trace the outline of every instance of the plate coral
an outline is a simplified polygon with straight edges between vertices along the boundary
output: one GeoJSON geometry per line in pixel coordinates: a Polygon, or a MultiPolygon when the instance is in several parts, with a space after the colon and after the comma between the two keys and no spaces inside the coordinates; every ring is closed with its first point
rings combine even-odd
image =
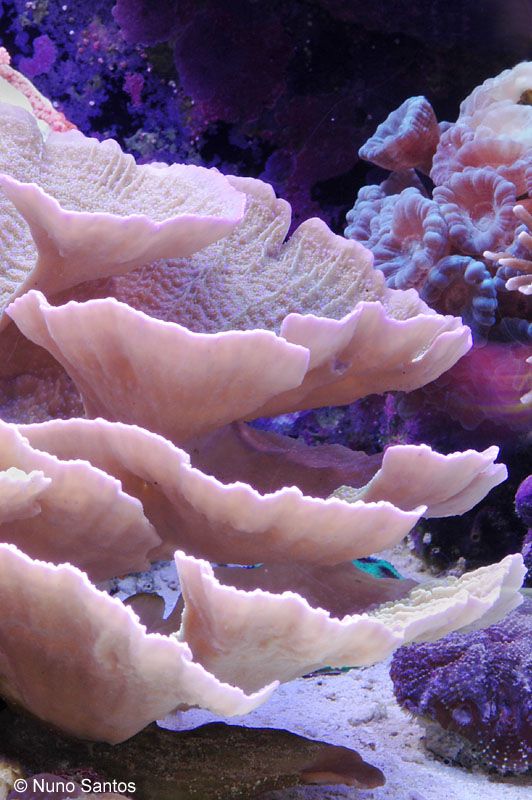
{"type": "MultiPolygon", "coordinates": [[[[194,166],[138,165],[115,142],[90,139],[50,114],[43,121],[42,102],[5,69],[0,139],[3,252],[0,400],[2,439],[0,581],[0,692],[7,700],[76,737],[117,743],[173,710],[201,706],[225,715],[241,714],[267,699],[277,684],[321,667],[372,664],[407,642],[434,638],[470,624],[486,624],[517,605],[524,569],[520,554],[447,581],[412,588],[412,581],[382,581],[362,573],[350,562],[400,541],[423,514],[441,516],[466,512],[507,475],[496,448],[443,455],[425,446],[392,446],[376,459],[337,445],[312,448],[281,436],[251,429],[246,423],[259,417],[342,403],[394,389],[410,391],[431,382],[455,364],[471,347],[471,331],[458,317],[433,311],[413,288],[389,286],[364,244],[337,236],[319,219],[306,220],[287,241],[291,208],[265,183],[194,166]],[[148,632],[135,612],[90,583],[145,568],[153,560],[175,557],[183,596],[164,632],[148,632]],[[309,589],[321,569],[326,572],[331,594],[316,596],[309,589]]],[[[419,219],[433,260],[447,252],[430,225],[435,202],[423,199],[419,219]]],[[[436,126],[429,113],[430,149],[436,146],[436,126]]]]}

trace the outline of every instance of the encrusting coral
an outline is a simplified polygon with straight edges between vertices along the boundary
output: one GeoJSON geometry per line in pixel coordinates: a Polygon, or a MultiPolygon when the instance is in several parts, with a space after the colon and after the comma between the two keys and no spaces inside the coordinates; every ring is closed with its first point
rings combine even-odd
{"type": "Polygon", "coordinates": [[[391,674],[397,699],[404,708],[426,719],[435,721],[447,731],[459,735],[451,740],[454,758],[467,765],[477,762],[503,772],[526,772],[532,765],[532,698],[530,690],[531,674],[532,601],[528,600],[517,610],[500,622],[482,630],[469,633],[453,633],[435,643],[410,645],[397,651],[392,660],[391,674]],[[466,749],[464,740],[471,745],[466,749]]]}
{"type": "Polygon", "coordinates": [[[307,220],[286,243],[291,209],[264,184],[195,167],[138,166],[112,142],[96,142],[75,131],[42,130],[31,112],[7,102],[3,105],[1,146],[5,261],[1,407],[3,412],[0,487],[3,505],[0,574],[0,685],[4,697],[75,736],[118,743],[177,707],[201,705],[229,715],[242,713],[268,698],[277,680],[288,680],[323,665],[370,664],[410,640],[434,637],[469,624],[486,622],[518,604],[523,567],[520,555],[444,583],[414,590],[410,581],[396,581],[396,589],[368,575],[362,580],[349,561],[400,540],[422,514],[455,514],[467,510],[507,475],[504,466],[494,464],[498,449],[441,456],[424,446],[390,448],[380,460],[337,447],[314,448],[247,428],[245,421],[264,415],[343,402],[390,389],[412,390],[440,375],[470,349],[470,333],[458,318],[436,314],[414,291],[389,289],[364,246],[333,235],[320,220],[307,220]],[[97,581],[175,553],[185,607],[172,615],[175,631],[147,633],[134,612],[91,585],[81,568],[97,581]],[[342,618],[319,607],[308,588],[319,569],[352,593],[342,618]],[[262,569],[248,570],[258,586],[240,590],[201,557],[215,563],[262,564],[262,569]],[[348,500],[326,496],[343,484],[352,487],[348,500]],[[400,492],[395,485],[400,474],[409,476],[400,492]],[[91,419],[53,419],[84,414],[91,419]]]}

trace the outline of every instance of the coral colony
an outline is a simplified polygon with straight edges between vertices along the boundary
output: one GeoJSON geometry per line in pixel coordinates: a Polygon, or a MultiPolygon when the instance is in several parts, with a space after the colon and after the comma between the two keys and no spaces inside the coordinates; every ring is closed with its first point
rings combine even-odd
{"type": "Polygon", "coordinates": [[[530,691],[530,644],[532,633],[531,601],[527,600],[523,605],[500,622],[482,630],[467,634],[453,633],[435,643],[410,645],[401,649],[394,655],[391,672],[398,701],[408,710],[436,722],[446,730],[460,734],[452,744],[459,749],[458,761],[472,763],[481,762],[500,771],[524,772],[530,768],[532,756],[532,699],[530,691]]]}
{"type": "MultiPolygon", "coordinates": [[[[528,308],[520,298],[531,293],[532,218],[528,199],[532,186],[532,133],[529,85],[532,70],[529,63],[523,63],[478,87],[461,105],[456,123],[438,122],[425,97],[410,98],[385,121],[360,151],[360,156],[393,171],[381,185],[364,187],[347,219],[346,235],[366,245],[374,253],[374,265],[384,272],[387,285],[398,289],[417,288],[422,298],[441,313],[458,313],[472,329],[476,345],[488,345],[486,352],[495,354],[489,359],[495,367],[502,341],[505,359],[513,352],[522,365],[512,390],[522,381],[523,393],[530,390],[525,358],[529,354],[531,332],[526,315],[528,308]],[[429,174],[435,186],[430,196],[418,175],[429,174]]],[[[481,403],[474,404],[480,419],[490,416],[514,425],[528,427],[527,405],[508,398],[481,411],[481,403]]],[[[478,347],[464,360],[474,365],[482,358],[482,350],[478,347]]],[[[506,389],[499,388],[501,399],[506,389]]]]}
{"type": "MultiPolygon", "coordinates": [[[[381,124],[360,155],[392,172],[382,184],[361,189],[342,238],[316,217],[303,222],[287,240],[291,209],[265,182],[194,165],[138,164],[113,141],[86,137],[18,71],[2,49],[0,69],[0,200],[2,253],[0,366],[0,693],[9,704],[74,738],[117,744],[176,709],[201,707],[225,716],[245,714],[266,701],[280,684],[321,668],[370,665],[415,641],[395,657],[392,674],[400,704],[474,740],[488,765],[520,772],[530,767],[530,617],[516,609],[526,569],[521,554],[428,584],[375,576],[352,563],[399,543],[419,521],[467,514],[508,475],[495,447],[443,454],[424,444],[394,444],[371,456],[336,443],[317,445],[248,425],[256,419],[351,403],[368,395],[419,390],[474,354],[507,348],[518,367],[506,400],[481,410],[522,431],[530,421],[529,329],[519,301],[531,292],[532,64],[523,63],[482,84],[463,102],[457,123],[438,123],[426,98],[410,98],[381,124]],[[175,558],[183,598],[167,620],[143,624],[142,604],[129,606],[94,585],[175,558]],[[471,624],[485,631],[454,633],[471,624]]],[[[53,58],[46,38],[35,44],[35,60],[53,58]]],[[[525,484],[518,497],[519,512],[530,526],[525,484]]],[[[361,770],[351,783],[377,785],[361,770]]],[[[306,770],[317,783],[334,771],[306,770]]],[[[134,97],[142,88],[131,75],[128,87],[134,97]]]]}

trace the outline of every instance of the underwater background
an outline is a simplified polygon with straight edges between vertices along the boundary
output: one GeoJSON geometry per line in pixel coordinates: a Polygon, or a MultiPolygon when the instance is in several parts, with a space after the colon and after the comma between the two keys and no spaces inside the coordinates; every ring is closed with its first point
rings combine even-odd
{"type": "MultiPolygon", "coordinates": [[[[321,217],[337,234],[349,236],[349,214],[362,187],[383,183],[391,171],[359,157],[358,152],[383,121],[409,97],[426,96],[440,122],[457,120],[461,101],[485,80],[532,57],[532,0],[381,0],[292,0],[94,0],[90,3],[72,0],[0,0],[0,44],[10,52],[12,66],[28,78],[83,134],[103,140],[113,138],[139,162],[183,162],[217,168],[224,174],[254,177],[268,182],[293,207],[292,230],[309,217],[321,217]]],[[[296,437],[308,444],[341,444],[372,455],[394,444],[428,444],[443,453],[497,445],[510,476],[476,506],[462,515],[420,521],[411,535],[410,547],[434,574],[456,574],[494,562],[522,550],[528,570],[525,586],[532,586],[532,553],[529,475],[532,471],[530,410],[518,400],[529,389],[530,373],[523,354],[531,353],[532,323],[530,295],[505,292],[501,276],[480,260],[483,282],[483,294],[455,277],[463,266],[447,265],[424,286],[414,286],[439,313],[460,315],[473,331],[474,349],[447,373],[420,390],[371,395],[346,406],[301,411],[253,421],[255,428],[296,437]]],[[[529,670],[530,631],[519,617],[514,638],[525,643],[509,660],[526,659],[529,670]]],[[[420,189],[430,196],[433,185],[428,175],[418,173],[420,189]]],[[[491,652],[489,637],[474,644],[491,652]]],[[[383,561],[382,576],[393,569],[383,561]]],[[[408,800],[424,800],[413,791],[408,800]]],[[[405,665],[410,654],[402,650],[405,665]]]]}
{"type": "Polygon", "coordinates": [[[115,139],[138,160],[184,161],[218,167],[222,172],[262,178],[293,206],[293,226],[312,215],[323,217],[337,233],[344,230],[345,216],[362,184],[379,182],[385,174],[357,157],[357,151],[392,110],[410,96],[426,95],[440,120],[455,120],[461,100],[485,79],[531,56],[532,7],[528,0],[436,0],[432,1],[386,0],[367,3],[356,0],[232,0],[226,3],[219,0],[95,0],[89,3],[54,0],[3,0],[0,4],[0,33],[14,65],[86,135],[115,139]]]}

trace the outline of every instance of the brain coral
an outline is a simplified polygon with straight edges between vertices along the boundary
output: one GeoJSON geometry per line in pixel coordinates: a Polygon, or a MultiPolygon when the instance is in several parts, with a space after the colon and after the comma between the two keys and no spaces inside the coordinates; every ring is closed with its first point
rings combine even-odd
{"type": "Polygon", "coordinates": [[[4,258],[0,383],[1,425],[0,664],[2,695],[46,721],[82,738],[119,742],[174,709],[202,705],[225,715],[244,713],[266,699],[277,684],[321,666],[372,663],[412,639],[438,636],[516,605],[524,570],[519,554],[433,588],[363,576],[350,561],[399,541],[423,513],[441,516],[465,512],[506,476],[505,466],[495,463],[498,448],[441,455],[424,446],[391,448],[373,458],[337,445],[315,448],[250,429],[245,422],[259,416],[336,403],[395,388],[408,391],[438,377],[470,349],[470,332],[457,318],[436,313],[413,290],[389,289],[366,247],[333,234],[321,220],[308,220],[286,241],[291,208],[259,180],[228,177],[196,166],[138,165],[112,141],[97,142],[74,130],[58,131],[39,123],[32,102],[15,105],[8,98],[22,95],[11,83],[0,121],[0,144],[4,258]],[[90,584],[174,556],[184,599],[165,622],[165,633],[147,632],[134,611],[90,584]],[[210,562],[263,566],[251,571],[247,589],[237,587],[242,570],[216,575],[210,562]],[[342,484],[350,487],[349,497],[327,497],[342,484]],[[329,592],[314,590],[326,574],[329,592]]]}
{"type": "Polygon", "coordinates": [[[503,772],[524,772],[532,766],[532,601],[528,600],[518,609],[501,621],[483,630],[463,634],[453,633],[434,643],[415,644],[400,649],[393,657],[391,675],[398,702],[407,710],[436,722],[448,731],[457,734],[470,743],[472,752],[480,763],[503,772]]]}

